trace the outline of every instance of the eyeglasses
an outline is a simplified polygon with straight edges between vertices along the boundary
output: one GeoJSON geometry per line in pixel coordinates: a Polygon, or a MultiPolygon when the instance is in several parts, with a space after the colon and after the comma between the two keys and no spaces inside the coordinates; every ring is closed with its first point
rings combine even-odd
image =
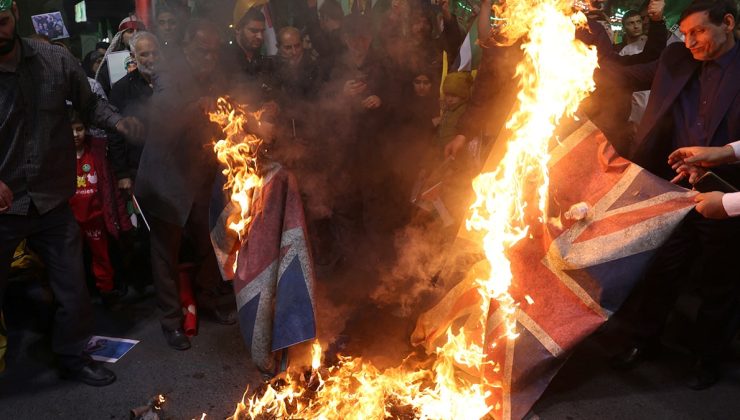
{"type": "Polygon", "coordinates": [[[414,81],[413,79],[413,84],[418,85],[431,85],[431,81],[422,79],[415,79],[414,81]]]}

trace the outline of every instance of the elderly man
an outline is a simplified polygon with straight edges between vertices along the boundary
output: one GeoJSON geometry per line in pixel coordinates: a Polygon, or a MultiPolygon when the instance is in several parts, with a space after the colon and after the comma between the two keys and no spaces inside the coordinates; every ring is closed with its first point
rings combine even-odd
{"type": "Polygon", "coordinates": [[[76,160],[71,127],[66,110],[66,100],[70,100],[78,112],[87,120],[99,126],[117,130],[123,134],[140,135],[139,123],[132,119],[124,119],[102,100],[91,92],[85,73],[74,57],[65,49],[21,38],[17,34],[18,8],[12,0],[0,0],[0,138],[2,142],[0,157],[0,306],[2,302],[13,252],[22,239],[27,238],[29,244],[44,260],[57,304],[52,348],[58,357],[63,376],[95,386],[108,385],[116,379],[114,373],[92,360],[83,352],[92,330],[92,314],[89,296],[85,283],[80,232],[67,202],[75,192],[76,160]]]}
{"type": "Polygon", "coordinates": [[[284,97],[290,101],[299,100],[313,100],[318,93],[320,80],[319,69],[315,59],[309,54],[304,54],[304,50],[300,31],[293,27],[286,27],[279,30],[277,46],[279,54],[276,60],[276,66],[273,78],[274,89],[279,89],[284,97]]]}
{"type": "MultiPolygon", "coordinates": [[[[135,34],[130,43],[131,47],[131,52],[137,64],[137,69],[131,72],[115,83],[110,95],[110,102],[114,105],[125,115],[135,116],[144,121],[148,120],[148,102],[153,93],[153,79],[160,64],[161,48],[158,39],[151,33],[142,31],[135,34]]],[[[143,146],[142,144],[126,142],[122,136],[110,135],[109,158],[120,188],[130,193],[138,166],[143,146]]]]}
{"type": "MultiPolygon", "coordinates": [[[[643,118],[638,129],[632,160],[654,173],[670,180],[674,175],[671,166],[666,163],[671,150],[692,146],[722,146],[740,139],[740,78],[740,48],[733,32],[736,25],[737,10],[733,0],[694,0],[681,15],[679,26],[685,38],[685,44],[676,43],[669,45],[657,62],[620,69],[611,77],[634,90],[651,89],[651,95],[643,118]]],[[[632,367],[659,348],[659,336],[665,321],[681,289],[677,285],[691,271],[691,267],[700,257],[703,262],[698,289],[703,299],[697,318],[698,334],[694,351],[697,357],[687,384],[694,389],[703,389],[715,383],[719,378],[718,359],[728,343],[727,324],[737,307],[739,287],[735,266],[740,250],[740,219],[710,220],[693,210],[658,252],[650,266],[644,284],[644,291],[633,315],[634,343],[614,359],[616,367],[632,367]]],[[[736,183],[740,176],[736,166],[724,165],[715,168],[715,172],[736,183]]],[[[716,194],[701,198],[722,201],[716,194]]],[[[699,210],[710,207],[700,202],[699,210]]]]}
{"type": "Polygon", "coordinates": [[[208,310],[220,323],[231,324],[236,323],[233,300],[229,302],[219,292],[220,278],[209,235],[208,214],[211,191],[218,168],[211,144],[217,133],[205,113],[224,92],[222,79],[218,74],[221,45],[218,27],[208,21],[193,21],[186,31],[182,58],[171,63],[156,80],[151,112],[163,123],[151,126],[142,154],[135,186],[135,193],[150,223],[152,272],[159,305],[163,312],[161,323],[164,335],[169,346],[178,350],[190,349],[190,342],[182,328],[183,316],[178,293],[178,255],[184,235],[188,235],[194,247],[196,271],[195,280],[199,309],[208,310]]]}

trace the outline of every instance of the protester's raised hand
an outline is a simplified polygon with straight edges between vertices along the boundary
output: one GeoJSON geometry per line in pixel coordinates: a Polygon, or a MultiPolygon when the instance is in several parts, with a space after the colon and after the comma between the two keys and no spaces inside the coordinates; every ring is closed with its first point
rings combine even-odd
{"type": "Polygon", "coordinates": [[[726,219],[729,217],[725,209],[722,201],[724,193],[716,191],[712,192],[699,194],[693,199],[697,204],[695,208],[703,217],[710,219],[726,219]]]}
{"type": "Polygon", "coordinates": [[[381,99],[377,96],[375,95],[371,95],[366,98],[361,102],[363,106],[367,109],[375,109],[380,107],[382,103],[381,99]]]}
{"type": "Polygon", "coordinates": [[[13,199],[13,194],[9,187],[2,181],[0,181],[0,213],[6,212],[10,207],[12,203],[13,199]]]}
{"type": "Polygon", "coordinates": [[[676,150],[669,155],[668,162],[674,170],[678,170],[679,167],[687,164],[702,167],[712,167],[728,163],[733,163],[736,159],[734,149],[729,145],[719,147],[705,147],[697,146],[680,148],[676,150]]]}
{"type": "Polygon", "coordinates": [[[648,15],[652,21],[661,21],[663,18],[663,13],[665,6],[665,0],[650,0],[650,2],[647,9],[648,15]]]}
{"type": "Polygon", "coordinates": [[[116,125],[116,130],[121,134],[127,138],[131,140],[140,140],[143,138],[145,129],[143,124],[135,117],[123,117],[116,125]]]}

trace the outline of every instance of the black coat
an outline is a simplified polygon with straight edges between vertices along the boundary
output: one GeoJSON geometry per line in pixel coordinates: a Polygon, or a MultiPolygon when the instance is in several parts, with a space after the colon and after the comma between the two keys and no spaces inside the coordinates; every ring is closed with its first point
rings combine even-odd
{"type": "Polygon", "coordinates": [[[141,157],[135,188],[135,193],[145,213],[150,214],[161,220],[184,227],[195,202],[207,204],[218,168],[213,142],[219,138],[219,131],[198,104],[198,99],[206,97],[214,102],[223,93],[222,84],[215,75],[204,82],[197,80],[188,63],[182,58],[172,63],[169,71],[164,71],[155,79],[151,113],[159,122],[152,124],[141,157]]]}
{"type": "MultiPolygon", "coordinates": [[[[114,84],[109,97],[109,102],[118,108],[122,115],[136,117],[147,126],[150,122],[149,101],[153,93],[153,87],[144,78],[139,71],[135,70],[114,84]]],[[[122,136],[116,133],[109,133],[109,158],[112,169],[117,179],[130,178],[134,177],[138,167],[144,143],[134,143],[126,141],[122,136]]]]}

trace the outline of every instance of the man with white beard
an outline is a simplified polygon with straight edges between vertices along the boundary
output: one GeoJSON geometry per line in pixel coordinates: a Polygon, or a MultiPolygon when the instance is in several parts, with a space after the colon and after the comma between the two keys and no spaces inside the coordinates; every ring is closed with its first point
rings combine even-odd
{"type": "MultiPolygon", "coordinates": [[[[148,119],[147,105],[153,93],[153,81],[160,61],[161,49],[160,44],[156,36],[149,32],[140,31],[135,34],[130,42],[131,52],[137,64],[137,69],[129,73],[113,85],[110,96],[110,103],[117,107],[124,116],[136,116],[146,123],[148,119]]],[[[143,144],[128,143],[121,135],[115,135],[110,138],[109,150],[111,165],[118,182],[118,187],[130,193],[133,187],[133,183],[143,148],[143,144]]]]}

